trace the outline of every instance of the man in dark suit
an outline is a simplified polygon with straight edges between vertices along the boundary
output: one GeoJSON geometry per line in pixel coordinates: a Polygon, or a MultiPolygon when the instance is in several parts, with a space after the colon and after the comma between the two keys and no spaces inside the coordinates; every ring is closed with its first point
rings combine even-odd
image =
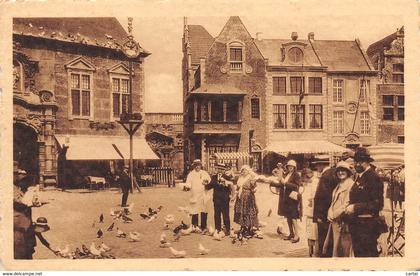
{"type": "Polygon", "coordinates": [[[121,206],[123,207],[127,207],[127,204],[128,196],[131,186],[131,180],[129,174],[129,166],[125,165],[123,170],[119,176],[119,183],[122,190],[123,195],[122,196],[122,201],[121,206]]]}
{"type": "Polygon", "coordinates": [[[351,216],[349,223],[349,229],[351,236],[353,247],[355,257],[379,257],[377,245],[377,240],[380,234],[378,227],[379,212],[383,207],[384,200],[383,195],[383,183],[379,176],[375,171],[370,164],[373,160],[370,156],[366,148],[361,147],[356,150],[354,159],[356,164],[355,169],[358,174],[354,184],[349,193],[349,201],[350,205],[345,209],[345,213],[351,216]]]}
{"type": "Polygon", "coordinates": [[[207,190],[212,189],[214,190],[213,194],[214,210],[214,214],[215,228],[219,233],[222,229],[221,220],[222,215],[225,228],[225,234],[228,235],[230,234],[230,223],[229,208],[230,196],[232,192],[233,179],[233,175],[225,173],[231,168],[223,164],[216,164],[217,174],[213,175],[209,184],[205,185],[207,190]]]}

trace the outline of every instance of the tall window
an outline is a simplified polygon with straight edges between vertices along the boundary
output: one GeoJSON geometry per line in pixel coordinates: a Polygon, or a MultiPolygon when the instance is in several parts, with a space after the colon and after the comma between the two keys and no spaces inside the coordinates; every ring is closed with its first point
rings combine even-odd
{"type": "Polygon", "coordinates": [[[344,111],[334,111],[333,114],[333,128],[334,134],[343,134],[344,132],[344,111]]]}
{"type": "Polygon", "coordinates": [[[129,111],[129,81],[128,79],[118,78],[112,78],[112,84],[113,106],[113,115],[114,117],[118,117],[123,113],[128,113],[129,111]]]}
{"type": "Polygon", "coordinates": [[[333,80],[333,102],[339,103],[343,102],[343,85],[344,81],[342,80],[333,80]]]}
{"type": "Polygon", "coordinates": [[[320,77],[309,77],[309,93],[316,94],[322,94],[322,78],[320,77]]]}
{"type": "Polygon", "coordinates": [[[209,115],[209,109],[208,102],[204,101],[202,103],[201,101],[200,109],[201,113],[200,111],[200,121],[209,121],[210,118],[209,117],[210,113],[209,115]]]}
{"type": "Polygon", "coordinates": [[[244,62],[243,53],[243,47],[240,43],[236,42],[235,42],[229,45],[229,53],[230,71],[233,72],[242,72],[243,70],[243,60],[244,62]]]}
{"type": "Polygon", "coordinates": [[[251,101],[251,117],[255,119],[260,119],[260,103],[259,98],[252,98],[251,101]]]}
{"type": "Polygon", "coordinates": [[[274,104],[273,107],[273,112],[274,128],[277,129],[283,129],[287,128],[287,124],[286,120],[287,118],[287,109],[285,104],[274,104]]]}
{"type": "Polygon", "coordinates": [[[370,134],[370,129],[369,112],[367,111],[363,111],[361,112],[360,113],[360,130],[361,134],[367,135],[370,134]]]}
{"type": "Polygon", "coordinates": [[[369,96],[370,88],[370,80],[360,80],[360,99],[359,97],[360,102],[365,102],[366,100],[369,96]]]}
{"type": "Polygon", "coordinates": [[[392,95],[384,95],[383,98],[382,107],[383,105],[383,120],[394,120],[394,96],[392,95]]]}
{"type": "Polygon", "coordinates": [[[284,77],[273,77],[273,95],[285,95],[286,93],[286,78],[284,77]]]}
{"type": "Polygon", "coordinates": [[[295,129],[304,129],[305,127],[305,106],[303,105],[291,105],[291,115],[292,125],[291,127],[295,129]]]}
{"type": "Polygon", "coordinates": [[[71,73],[71,89],[72,115],[79,116],[90,117],[90,107],[91,85],[91,77],[89,74],[77,73],[71,73]]]}
{"type": "Polygon", "coordinates": [[[397,112],[398,116],[398,120],[402,120],[403,121],[405,117],[404,110],[404,96],[397,96],[397,102],[398,114],[397,112]]]}
{"type": "Polygon", "coordinates": [[[322,129],[323,125],[322,116],[322,105],[309,105],[309,128],[314,129],[322,129]]]}
{"type": "Polygon", "coordinates": [[[396,63],[398,64],[393,64],[393,73],[392,75],[394,84],[395,83],[404,83],[404,64],[400,63],[396,63]]]}
{"type": "Polygon", "coordinates": [[[293,94],[299,94],[303,91],[304,93],[304,77],[290,77],[290,93],[293,94]]]}

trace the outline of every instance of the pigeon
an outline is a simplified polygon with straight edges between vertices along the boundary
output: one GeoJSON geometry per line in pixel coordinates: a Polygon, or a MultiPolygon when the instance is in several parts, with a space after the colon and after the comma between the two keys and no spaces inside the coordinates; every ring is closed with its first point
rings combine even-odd
{"type": "Polygon", "coordinates": [[[267,216],[268,217],[270,217],[272,213],[272,209],[269,209],[267,216]]]}
{"type": "Polygon", "coordinates": [[[236,237],[234,229],[232,228],[230,232],[230,238],[235,238],[236,237]]]}
{"type": "Polygon", "coordinates": [[[129,217],[123,214],[122,217],[124,223],[129,223],[134,222],[132,221],[134,220],[129,217]]]}
{"type": "Polygon", "coordinates": [[[95,244],[93,243],[95,242],[92,242],[90,247],[89,249],[92,254],[96,256],[100,256],[101,254],[101,252],[97,249],[95,244]]]}
{"type": "Polygon", "coordinates": [[[101,238],[103,236],[103,232],[100,228],[97,232],[97,238],[101,238]]]}
{"type": "Polygon", "coordinates": [[[181,224],[174,229],[173,231],[176,235],[179,231],[180,232],[181,229],[188,229],[188,225],[187,225],[182,221],[181,220],[181,224]]]}
{"type": "Polygon", "coordinates": [[[99,217],[99,223],[104,223],[104,217],[102,213],[101,214],[99,217]]]}
{"type": "Polygon", "coordinates": [[[168,230],[169,228],[169,224],[165,223],[164,222],[163,229],[164,230],[168,230]]]}
{"type": "Polygon", "coordinates": [[[163,232],[160,236],[160,243],[166,243],[167,242],[167,238],[165,233],[163,232]]]}
{"type": "Polygon", "coordinates": [[[172,245],[171,244],[170,242],[166,242],[164,243],[160,243],[159,247],[164,248],[168,248],[172,245]]]}
{"type": "Polygon", "coordinates": [[[224,231],[221,231],[217,234],[219,234],[220,238],[224,238],[226,235],[224,231]]]}
{"type": "Polygon", "coordinates": [[[76,248],[75,253],[76,257],[82,257],[86,255],[83,251],[82,253],[79,248],[76,248]]]}
{"type": "Polygon", "coordinates": [[[163,208],[163,206],[160,206],[157,208],[158,212],[160,212],[163,208]]]}
{"type": "Polygon", "coordinates": [[[112,249],[103,242],[102,243],[100,248],[104,250],[106,252],[111,250],[112,249]]]}
{"type": "Polygon", "coordinates": [[[170,250],[172,254],[175,258],[184,258],[186,256],[186,252],[184,250],[180,251],[175,250],[173,247],[169,247],[170,250]]]}
{"type": "Polygon", "coordinates": [[[114,222],[108,227],[107,231],[112,231],[115,224],[115,222],[114,222]]]}
{"type": "Polygon", "coordinates": [[[130,238],[133,242],[137,242],[140,241],[140,234],[137,232],[129,232],[129,236],[130,238]]]}
{"type": "Polygon", "coordinates": [[[150,216],[144,213],[141,213],[140,216],[144,219],[149,219],[150,217],[150,216]]]}
{"type": "Polygon", "coordinates": [[[173,224],[175,220],[175,219],[174,215],[170,214],[168,214],[165,218],[166,225],[167,224],[173,224]]]}
{"type": "Polygon", "coordinates": [[[82,250],[84,254],[90,254],[90,252],[87,247],[83,244],[82,245],[82,250]]]}
{"type": "Polygon", "coordinates": [[[193,229],[192,225],[191,227],[190,227],[186,229],[181,229],[180,232],[182,235],[188,235],[192,233],[193,229]]]}
{"type": "Polygon", "coordinates": [[[214,234],[215,230],[212,226],[209,226],[208,231],[209,235],[212,236],[214,234]]]}
{"type": "Polygon", "coordinates": [[[179,240],[181,236],[181,233],[179,232],[178,232],[174,234],[174,242],[180,241],[179,240]]]}
{"type": "Polygon", "coordinates": [[[219,241],[221,241],[222,238],[221,237],[217,231],[215,231],[213,235],[213,239],[219,241]]]}
{"type": "Polygon", "coordinates": [[[126,233],[125,233],[118,228],[117,229],[117,237],[122,238],[126,238],[126,233]]]}
{"type": "Polygon", "coordinates": [[[199,247],[200,255],[207,255],[209,253],[210,249],[206,249],[201,243],[199,243],[199,247]]]}
{"type": "Polygon", "coordinates": [[[147,222],[151,222],[155,220],[157,217],[157,215],[153,214],[155,215],[153,215],[149,218],[147,222]]]}
{"type": "Polygon", "coordinates": [[[132,204],[131,202],[126,210],[128,211],[128,214],[131,214],[133,210],[134,206],[134,202],[132,202],[132,204]]]}
{"type": "Polygon", "coordinates": [[[69,248],[69,244],[68,246],[67,244],[63,250],[60,250],[60,254],[63,256],[65,256],[70,252],[69,248]]]}

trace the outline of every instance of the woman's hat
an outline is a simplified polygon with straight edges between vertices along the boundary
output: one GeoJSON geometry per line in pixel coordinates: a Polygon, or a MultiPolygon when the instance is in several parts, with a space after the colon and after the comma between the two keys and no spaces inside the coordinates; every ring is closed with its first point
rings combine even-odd
{"type": "Polygon", "coordinates": [[[199,165],[200,165],[201,167],[202,163],[200,159],[195,159],[192,164],[192,167],[195,167],[199,165]]]}
{"type": "Polygon", "coordinates": [[[48,222],[46,218],[44,217],[40,217],[36,220],[35,224],[35,228],[34,231],[37,232],[45,232],[51,229],[50,228],[48,225],[48,222]]]}
{"type": "Polygon", "coordinates": [[[354,156],[354,161],[357,162],[370,162],[374,161],[373,157],[372,159],[369,152],[367,148],[361,147],[360,147],[356,149],[354,156]]]}
{"type": "Polygon", "coordinates": [[[343,169],[348,171],[349,175],[352,175],[353,173],[351,168],[350,163],[343,161],[339,161],[336,166],[336,170],[339,171],[337,170],[341,170],[343,169]]]}
{"type": "Polygon", "coordinates": [[[310,179],[313,175],[313,174],[312,170],[308,168],[304,168],[301,173],[302,177],[302,178],[306,179],[310,179]]]}
{"type": "Polygon", "coordinates": [[[297,165],[296,161],[291,159],[291,160],[288,161],[286,165],[287,166],[292,166],[296,168],[297,166],[297,165]]]}

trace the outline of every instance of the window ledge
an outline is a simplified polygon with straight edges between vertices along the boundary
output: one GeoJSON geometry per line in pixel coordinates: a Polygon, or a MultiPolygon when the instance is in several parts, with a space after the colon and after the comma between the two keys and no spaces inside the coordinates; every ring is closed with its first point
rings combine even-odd
{"type": "Polygon", "coordinates": [[[74,115],[70,117],[69,120],[86,120],[93,121],[95,120],[91,117],[81,116],[74,116],[74,115]]]}
{"type": "Polygon", "coordinates": [[[273,132],[322,132],[325,130],[323,129],[293,129],[289,128],[279,129],[273,128],[273,132]]]}

